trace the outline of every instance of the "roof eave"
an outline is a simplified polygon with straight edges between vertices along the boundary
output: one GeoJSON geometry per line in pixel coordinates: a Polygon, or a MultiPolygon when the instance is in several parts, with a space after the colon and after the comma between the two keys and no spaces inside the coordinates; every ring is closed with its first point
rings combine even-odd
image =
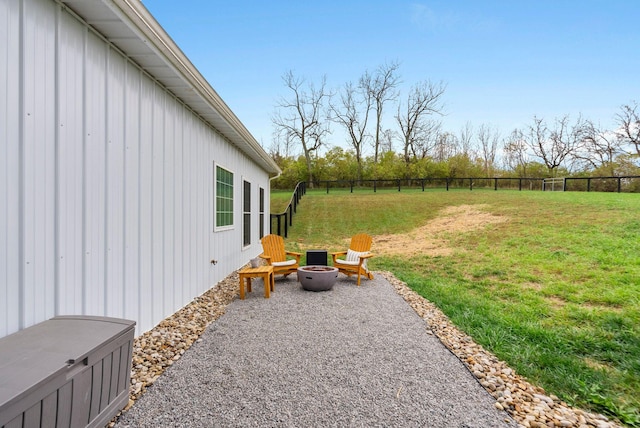
{"type": "Polygon", "coordinates": [[[277,176],[282,172],[275,162],[265,151],[237,117],[140,1],[134,0],[57,0],[88,23],[100,34],[166,88],[267,172],[271,178],[277,176]]]}

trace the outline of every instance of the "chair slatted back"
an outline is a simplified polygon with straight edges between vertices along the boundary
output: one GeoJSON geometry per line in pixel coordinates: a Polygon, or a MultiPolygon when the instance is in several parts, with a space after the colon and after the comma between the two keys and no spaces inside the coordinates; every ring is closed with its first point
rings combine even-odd
{"type": "Polygon", "coordinates": [[[360,252],[369,251],[371,250],[372,242],[372,238],[370,235],[363,233],[354,235],[351,239],[351,243],[349,249],[360,252]]]}
{"type": "Polygon", "coordinates": [[[264,254],[271,257],[270,262],[278,262],[285,261],[286,259],[284,240],[281,236],[272,234],[264,236],[261,240],[261,242],[263,249],[264,254]]]}

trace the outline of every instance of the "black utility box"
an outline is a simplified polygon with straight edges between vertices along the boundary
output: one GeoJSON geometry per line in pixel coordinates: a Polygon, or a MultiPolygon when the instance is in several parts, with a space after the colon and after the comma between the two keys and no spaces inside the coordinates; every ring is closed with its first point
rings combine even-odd
{"type": "Polygon", "coordinates": [[[306,253],[306,266],[326,266],[327,262],[328,254],[326,250],[308,250],[306,253]]]}
{"type": "Polygon", "coordinates": [[[86,316],[59,316],[0,339],[0,428],[23,427],[104,427],[128,402],[135,321],[114,318],[86,316]]]}

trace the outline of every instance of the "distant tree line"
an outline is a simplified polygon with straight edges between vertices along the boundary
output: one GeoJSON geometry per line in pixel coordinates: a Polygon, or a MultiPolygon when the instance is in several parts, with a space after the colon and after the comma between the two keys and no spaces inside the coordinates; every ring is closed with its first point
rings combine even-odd
{"type": "Polygon", "coordinates": [[[535,116],[530,124],[505,135],[490,125],[483,124],[474,128],[469,122],[456,133],[442,129],[440,118],[443,110],[442,99],[447,88],[442,82],[434,83],[428,80],[416,83],[404,96],[398,89],[400,81],[398,62],[381,64],[374,72],[365,71],[356,83],[348,82],[335,91],[328,90],[325,76],[317,85],[288,71],[282,78],[288,94],[279,100],[272,118],[274,129],[273,143],[268,150],[284,173],[272,184],[277,188],[292,188],[298,181],[305,181],[312,186],[314,182],[329,180],[360,180],[406,178],[511,177],[607,176],[640,175],[640,109],[637,102],[621,106],[615,117],[616,129],[605,129],[581,116],[573,119],[568,115],[548,120],[535,116]],[[337,126],[347,137],[345,147],[329,145],[333,125],[337,126]],[[393,114],[395,127],[383,129],[383,114],[393,114]],[[374,154],[365,155],[370,148],[374,154]]]}

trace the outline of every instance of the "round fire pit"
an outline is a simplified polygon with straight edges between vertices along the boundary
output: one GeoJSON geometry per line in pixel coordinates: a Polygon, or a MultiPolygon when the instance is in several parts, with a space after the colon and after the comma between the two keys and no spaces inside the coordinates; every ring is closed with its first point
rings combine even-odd
{"type": "Polygon", "coordinates": [[[338,268],[327,266],[302,266],[297,269],[298,279],[304,289],[310,291],[326,291],[331,289],[335,283],[338,273],[338,268]]]}

